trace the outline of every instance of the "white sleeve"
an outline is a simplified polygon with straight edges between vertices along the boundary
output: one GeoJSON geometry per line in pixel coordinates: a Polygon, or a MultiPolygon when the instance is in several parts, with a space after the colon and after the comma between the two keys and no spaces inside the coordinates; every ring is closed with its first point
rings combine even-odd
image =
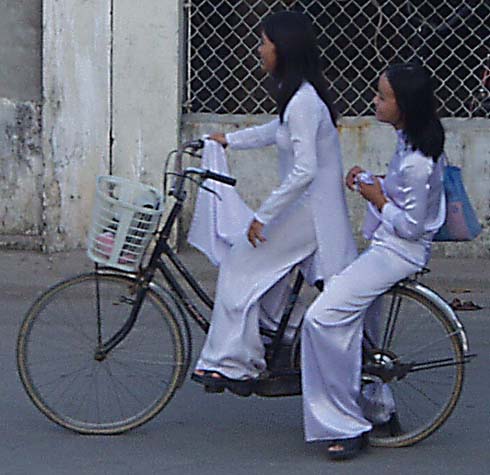
{"type": "MultiPolygon", "coordinates": [[[[365,239],[371,240],[376,230],[382,222],[382,217],[381,213],[375,205],[367,200],[367,205],[362,226],[362,234],[365,239]]],[[[379,181],[384,194],[386,195],[384,188],[384,179],[378,176],[379,181]]]]}
{"type": "Polygon", "coordinates": [[[425,221],[429,191],[429,185],[428,181],[433,169],[433,162],[426,157],[418,153],[414,153],[405,157],[405,162],[400,171],[402,182],[398,191],[397,202],[390,201],[383,206],[381,215],[383,224],[388,230],[402,238],[409,240],[416,240],[420,238],[425,231],[425,221]]]}
{"type": "Polygon", "coordinates": [[[279,215],[281,211],[297,199],[314,179],[317,167],[317,143],[316,139],[321,117],[321,110],[316,95],[297,93],[291,100],[286,109],[284,120],[287,124],[289,131],[294,153],[294,164],[291,171],[278,188],[274,190],[264,202],[256,213],[255,218],[262,223],[266,224],[279,215]]]}
{"type": "Polygon", "coordinates": [[[279,124],[279,119],[277,118],[263,125],[256,126],[225,134],[225,137],[228,144],[232,149],[244,149],[265,147],[276,143],[276,134],[279,124]]]}

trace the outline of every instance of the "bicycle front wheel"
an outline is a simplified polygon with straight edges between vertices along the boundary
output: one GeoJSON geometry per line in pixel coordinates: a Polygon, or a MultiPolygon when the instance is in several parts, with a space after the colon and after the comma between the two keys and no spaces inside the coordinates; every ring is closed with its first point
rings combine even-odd
{"type": "Polygon", "coordinates": [[[376,426],[370,435],[371,445],[389,447],[399,447],[411,445],[426,438],[441,426],[451,414],[461,393],[464,373],[464,355],[458,331],[442,309],[416,290],[398,284],[383,296],[378,315],[377,335],[371,335],[371,348],[368,352],[370,365],[365,366],[363,373],[363,394],[374,395],[374,406],[378,396],[393,412],[390,423],[376,426]]]}
{"type": "Polygon", "coordinates": [[[185,366],[183,341],[179,326],[172,313],[172,306],[154,291],[148,289],[134,325],[124,339],[102,359],[97,353],[103,343],[113,336],[126,322],[133,306],[137,285],[133,278],[120,275],[90,273],[78,276],[57,284],[42,295],[29,310],[21,326],[17,344],[17,360],[19,375],[28,395],[37,408],[50,419],[63,427],[85,434],[117,434],[134,428],[148,421],[161,411],[170,400],[181,380],[185,366]]]}

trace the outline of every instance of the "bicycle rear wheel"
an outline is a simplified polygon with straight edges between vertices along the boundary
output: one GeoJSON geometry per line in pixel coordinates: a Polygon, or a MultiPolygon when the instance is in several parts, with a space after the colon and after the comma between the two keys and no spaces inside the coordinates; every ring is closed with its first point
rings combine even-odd
{"type": "Polygon", "coordinates": [[[181,380],[184,370],[184,347],[178,323],[174,317],[172,305],[152,290],[148,289],[134,326],[123,340],[101,360],[95,357],[101,341],[105,342],[119,330],[129,317],[134,300],[137,285],[135,280],[127,276],[91,273],[78,276],[59,283],[40,296],[27,313],[21,327],[17,344],[17,360],[19,375],[28,395],[37,408],[53,421],[66,428],[85,434],[117,434],[134,428],[148,421],[161,411],[170,400],[181,380]]]}
{"type": "Polygon", "coordinates": [[[368,364],[364,363],[363,378],[363,394],[383,394],[381,400],[388,401],[388,406],[393,405],[396,411],[389,424],[375,426],[370,436],[371,445],[389,447],[399,447],[411,445],[426,438],[441,426],[451,414],[457,402],[461,392],[464,374],[464,354],[458,333],[444,311],[416,290],[398,284],[383,296],[382,308],[379,314],[378,335],[371,335],[371,346],[377,340],[373,347],[369,351],[368,364]]]}

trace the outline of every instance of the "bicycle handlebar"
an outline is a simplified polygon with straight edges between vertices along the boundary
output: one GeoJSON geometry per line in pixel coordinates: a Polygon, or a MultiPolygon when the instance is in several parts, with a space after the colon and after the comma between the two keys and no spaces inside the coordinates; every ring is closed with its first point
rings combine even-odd
{"type": "Polygon", "coordinates": [[[204,178],[206,179],[210,179],[216,181],[226,184],[230,186],[235,186],[237,181],[235,178],[228,176],[216,173],[209,170],[205,170],[204,178]]]}
{"type": "Polygon", "coordinates": [[[196,139],[188,142],[185,142],[182,146],[183,151],[184,149],[189,148],[195,151],[202,149],[204,146],[204,140],[200,139],[196,139]]]}
{"type": "Polygon", "coordinates": [[[203,180],[209,179],[220,182],[226,184],[230,186],[236,186],[236,179],[232,177],[225,175],[217,173],[207,169],[203,169],[199,168],[190,167],[185,169],[185,174],[195,174],[201,176],[203,180]]]}

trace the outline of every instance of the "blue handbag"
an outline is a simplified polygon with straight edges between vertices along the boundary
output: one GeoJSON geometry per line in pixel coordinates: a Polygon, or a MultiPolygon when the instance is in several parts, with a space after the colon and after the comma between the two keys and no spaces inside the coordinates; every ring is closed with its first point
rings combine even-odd
{"type": "Polygon", "coordinates": [[[444,224],[434,236],[433,241],[468,241],[477,237],[482,232],[482,227],[472,206],[463,184],[460,168],[456,166],[446,165],[444,173],[444,187],[446,199],[446,218],[444,224]]]}

